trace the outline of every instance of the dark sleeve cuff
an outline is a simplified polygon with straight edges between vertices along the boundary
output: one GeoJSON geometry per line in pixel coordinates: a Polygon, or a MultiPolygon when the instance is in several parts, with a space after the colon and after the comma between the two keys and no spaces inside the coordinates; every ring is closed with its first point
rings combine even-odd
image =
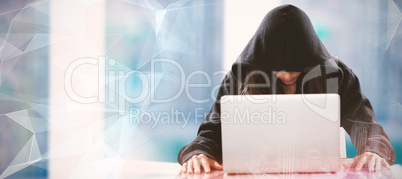
{"type": "Polygon", "coordinates": [[[190,144],[182,148],[180,151],[177,159],[179,164],[181,165],[193,156],[196,155],[203,154],[212,159],[216,161],[220,162],[208,152],[209,150],[208,148],[202,145],[191,143],[190,144]]]}

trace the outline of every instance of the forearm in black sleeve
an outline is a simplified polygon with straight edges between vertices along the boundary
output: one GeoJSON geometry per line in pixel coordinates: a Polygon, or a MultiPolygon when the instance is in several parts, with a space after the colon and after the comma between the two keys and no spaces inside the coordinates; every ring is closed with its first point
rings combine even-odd
{"type": "Polygon", "coordinates": [[[340,88],[341,104],[341,124],[350,136],[353,143],[359,154],[366,152],[373,152],[384,158],[389,164],[393,164],[395,161],[395,152],[386,133],[381,125],[377,121],[372,106],[366,96],[361,92],[359,81],[355,74],[350,70],[345,70],[344,73],[345,76],[340,88]]]}
{"type": "Polygon", "coordinates": [[[216,99],[211,109],[200,125],[196,139],[189,144],[183,147],[180,151],[177,158],[178,162],[182,165],[186,161],[194,155],[203,154],[209,157],[222,164],[222,153],[221,134],[220,111],[220,99],[223,95],[232,94],[236,94],[236,81],[234,76],[230,71],[225,77],[220,85],[216,99]]]}

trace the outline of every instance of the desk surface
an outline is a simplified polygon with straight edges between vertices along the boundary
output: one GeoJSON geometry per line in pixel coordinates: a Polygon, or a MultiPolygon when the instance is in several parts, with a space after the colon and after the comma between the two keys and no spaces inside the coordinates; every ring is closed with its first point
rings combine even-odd
{"type": "Polygon", "coordinates": [[[385,168],[378,172],[369,173],[366,168],[360,172],[356,172],[351,170],[343,169],[335,173],[304,174],[251,174],[231,175],[226,174],[221,171],[214,170],[209,174],[202,173],[197,175],[195,174],[180,174],[181,166],[177,163],[160,162],[146,161],[126,160],[124,165],[118,175],[111,178],[180,178],[192,178],[196,179],[219,178],[250,178],[252,175],[252,178],[289,178],[290,175],[294,178],[398,178],[402,177],[402,169],[401,165],[395,165],[391,166],[391,170],[385,169],[385,168]]]}

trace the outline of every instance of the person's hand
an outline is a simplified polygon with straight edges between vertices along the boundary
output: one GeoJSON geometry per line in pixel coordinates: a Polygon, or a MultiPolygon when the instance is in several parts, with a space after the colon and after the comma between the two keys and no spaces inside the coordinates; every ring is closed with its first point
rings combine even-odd
{"type": "Polygon", "coordinates": [[[218,162],[210,158],[203,154],[198,154],[200,155],[195,155],[182,164],[182,173],[184,173],[193,174],[191,173],[200,174],[201,172],[201,167],[202,167],[206,174],[211,172],[211,168],[218,170],[222,170],[223,168],[218,162]]]}
{"type": "Polygon", "coordinates": [[[361,171],[362,167],[365,165],[367,165],[369,172],[380,171],[381,166],[382,167],[387,167],[385,168],[389,169],[389,165],[387,161],[383,158],[376,154],[371,152],[367,152],[363,153],[354,157],[354,159],[350,161],[343,164],[344,167],[348,167],[355,168],[356,171],[361,171]]]}

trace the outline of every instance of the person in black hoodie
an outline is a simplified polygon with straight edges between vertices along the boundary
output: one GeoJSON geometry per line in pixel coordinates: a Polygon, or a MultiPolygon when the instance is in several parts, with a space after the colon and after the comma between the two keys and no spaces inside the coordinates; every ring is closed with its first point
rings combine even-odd
{"type": "Polygon", "coordinates": [[[391,145],[388,137],[381,125],[377,121],[372,107],[366,96],[362,93],[357,75],[341,61],[332,57],[328,52],[318,37],[306,13],[292,5],[284,5],[273,9],[266,15],[254,35],[233,65],[231,71],[226,74],[221,84],[214,104],[200,125],[196,139],[181,149],[177,159],[182,166],[182,173],[200,173],[203,169],[207,174],[213,169],[222,169],[222,154],[220,112],[220,98],[224,95],[267,94],[295,94],[318,93],[339,93],[341,101],[341,125],[351,137],[352,142],[358,151],[358,155],[350,162],[343,164],[347,167],[353,167],[358,171],[366,164],[370,171],[378,171],[381,166],[386,167],[395,162],[395,152],[391,145]]]}

